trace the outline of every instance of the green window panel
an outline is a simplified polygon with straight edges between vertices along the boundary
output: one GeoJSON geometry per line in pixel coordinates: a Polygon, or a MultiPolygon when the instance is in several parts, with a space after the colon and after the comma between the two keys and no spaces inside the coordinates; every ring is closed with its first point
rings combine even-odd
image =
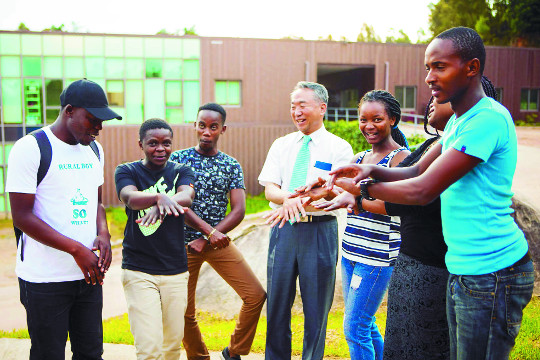
{"type": "Polygon", "coordinates": [[[183,58],[199,59],[200,57],[200,40],[198,39],[183,39],[183,58]]]}
{"type": "Polygon", "coordinates": [[[148,57],[159,58],[163,57],[163,39],[161,38],[144,38],[144,42],[145,56],[148,57]]]}
{"type": "MultiPolygon", "coordinates": [[[[63,89],[63,83],[62,79],[47,79],[45,83],[46,106],[56,106],[61,107],[60,100],[60,95],[63,89]]],[[[47,123],[49,118],[47,114],[47,123]]],[[[57,114],[53,117],[56,118],[57,114]]]]}
{"type": "Polygon", "coordinates": [[[126,89],[125,93],[126,101],[126,115],[125,119],[127,124],[141,124],[144,120],[144,107],[143,102],[144,98],[143,93],[144,93],[143,84],[143,80],[126,80],[126,89]]]}
{"type": "Polygon", "coordinates": [[[111,106],[110,108],[114,111],[120,116],[122,117],[122,120],[114,119],[110,121],[105,121],[102,123],[106,126],[115,125],[122,125],[126,123],[126,119],[125,108],[121,107],[119,107],[111,106]]]}
{"type": "Polygon", "coordinates": [[[105,62],[104,58],[100,57],[87,57],[85,58],[86,66],[86,75],[89,79],[96,78],[104,78],[105,76],[105,62]]]}
{"type": "Polygon", "coordinates": [[[164,81],[160,79],[146,79],[145,84],[144,101],[145,119],[154,118],[159,118],[163,119],[165,116],[164,81]]]}
{"type": "MultiPolygon", "coordinates": [[[[9,156],[10,153],[13,146],[14,145],[10,143],[6,143],[3,150],[1,146],[0,147],[0,162],[3,162],[3,159],[5,159],[5,163],[2,164],[7,164],[7,163],[9,156]],[[5,158],[3,155],[4,151],[5,153],[5,158]]],[[[2,174],[2,170],[4,169],[0,169],[0,174],[2,174]]],[[[2,188],[1,191],[4,191],[4,188],[2,188]]]]}
{"type": "Polygon", "coordinates": [[[539,108],[539,103],[538,105],[539,99],[539,90],[537,89],[530,89],[529,102],[529,110],[533,110],[537,111],[539,108]]]}
{"type": "MultiPolygon", "coordinates": [[[[4,212],[6,211],[5,196],[0,196],[0,212],[4,212]]],[[[3,185],[3,180],[2,182],[2,187],[3,185]]]]}
{"type": "Polygon", "coordinates": [[[84,66],[83,58],[81,57],[66,57],[65,60],[65,76],[69,78],[73,78],[78,79],[85,77],[84,66]]]}
{"type": "Polygon", "coordinates": [[[128,57],[143,57],[144,55],[144,45],[143,38],[137,37],[128,37],[126,38],[125,39],[125,56],[128,57]]]}
{"type": "Polygon", "coordinates": [[[241,99],[241,90],[240,81],[229,81],[228,84],[228,105],[240,105],[241,99]]]}
{"type": "Polygon", "coordinates": [[[178,39],[172,38],[174,39],[164,39],[164,57],[167,58],[182,58],[182,39],[178,39]]]}
{"type": "Polygon", "coordinates": [[[183,123],[183,113],[182,109],[176,108],[167,108],[166,111],[166,121],[172,124],[178,124],[183,123]]]}
{"type": "Polygon", "coordinates": [[[64,54],[70,56],[83,56],[83,37],[81,36],[63,35],[64,41],[64,54]]]}
{"type": "Polygon", "coordinates": [[[23,74],[24,76],[35,77],[40,77],[41,75],[41,58],[39,57],[23,57],[23,74]]]}
{"type": "Polygon", "coordinates": [[[396,86],[395,89],[394,95],[400,104],[400,106],[403,106],[404,94],[404,87],[402,86],[396,86]]]}
{"type": "Polygon", "coordinates": [[[106,89],[108,101],[110,106],[124,107],[124,80],[106,80],[106,89]]]}
{"type": "Polygon", "coordinates": [[[0,56],[0,74],[4,77],[21,77],[21,62],[19,56],[0,56]]]}
{"type": "Polygon", "coordinates": [[[61,56],[63,53],[63,37],[60,35],[43,35],[43,55],[48,56],[61,56]]]}
{"type": "Polygon", "coordinates": [[[44,57],[43,62],[44,73],[44,77],[49,78],[62,78],[63,76],[63,62],[61,57],[44,57]]]}
{"type": "Polygon", "coordinates": [[[123,78],[124,76],[124,62],[122,58],[107,58],[105,61],[105,73],[107,78],[123,78]]]}
{"type": "Polygon", "coordinates": [[[199,61],[197,60],[184,60],[183,65],[183,78],[185,79],[198,80],[199,78],[199,61]]]}
{"type": "Polygon", "coordinates": [[[110,36],[105,38],[105,56],[110,57],[123,57],[124,55],[124,39],[121,37],[114,37],[110,36]]]}
{"type": "Polygon", "coordinates": [[[405,103],[405,108],[415,108],[415,87],[408,87],[406,92],[405,103]]]}
{"type": "Polygon", "coordinates": [[[181,79],[182,77],[182,60],[179,60],[165,59],[163,65],[163,76],[164,78],[173,79],[181,79]]]}
{"type": "Polygon", "coordinates": [[[41,35],[28,35],[24,34],[26,35],[22,35],[22,54],[25,55],[41,55],[42,53],[42,48],[41,35]]]}
{"type": "Polygon", "coordinates": [[[520,110],[527,110],[528,106],[528,89],[523,89],[521,90],[520,105],[520,110]]]}
{"type": "Polygon", "coordinates": [[[173,106],[181,106],[182,94],[182,85],[181,81],[165,81],[166,107],[173,106]]]}
{"type": "MultiPolygon", "coordinates": [[[[0,193],[4,193],[4,188],[5,190],[4,183],[4,171],[6,171],[2,168],[0,168],[0,193]]],[[[0,197],[0,211],[5,211],[5,202],[4,204],[5,199],[3,195],[1,196],[0,197]]]]}
{"type": "Polygon", "coordinates": [[[129,58],[125,60],[126,66],[125,65],[126,73],[126,78],[133,79],[143,79],[145,76],[145,64],[143,59],[131,59],[129,58]]]}
{"type": "Polygon", "coordinates": [[[19,55],[21,51],[20,38],[20,34],[0,34],[0,55],[19,55]]]}
{"type": "Polygon", "coordinates": [[[194,122],[197,116],[197,112],[200,105],[200,98],[199,81],[184,81],[183,84],[184,110],[184,118],[185,122],[194,122]]]}
{"type": "Polygon", "coordinates": [[[84,43],[85,55],[88,56],[103,56],[104,54],[104,38],[100,36],[85,36],[84,39],[84,43]]]}
{"type": "Polygon", "coordinates": [[[38,125],[43,123],[43,115],[42,92],[42,84],[41,79],[24,79],[24,97],[25,117],[27,126],[34,125],[38,125]]]}
{"type": "Polygon", "coordinates": [[[98,84],[102,89],[106,89],[106,84],[105,79],[101,78],[91,78],[93,79],[89,79],[91,80],[98,84]]]}
{"type": "Polygon", "coordinates": [[[60,109],[46,109],[46,120],[47,124],[51,124],[52,123],[56,120],[59,115],[60,109]]]}
{"type": "Polygon", "coordinates": [[[146,78],[161,78],[162,76],[162,59],[146,59],[146,78]]]}
{"type": "Polygon", "coordinates": [[[225,81],[215,81],[215,102],[219,104],[227,104],[227,82],[225,81]]]}
{"type": "Polygon", "coordinates": [[[22,123],[22,95],[21,91],[22,85],[21,79],[7,79],[5,78],[1,80],[2,95],[2,99],[3,123],[15,123],[19,124],[22,123]]]}

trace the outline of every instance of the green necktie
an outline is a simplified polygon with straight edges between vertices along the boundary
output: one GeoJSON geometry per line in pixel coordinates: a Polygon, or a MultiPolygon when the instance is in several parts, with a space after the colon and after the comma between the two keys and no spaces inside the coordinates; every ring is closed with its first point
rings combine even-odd
{"type": "Polygon", "coordinates": [[[297,188],[306,184],[307,173],[309,165],[310,159],[310,154],[308,145],[311,140],[310,135],[304,135],[303,140],[303,144],[298,152],[292,173],[289,187],[289,191],[292,192],[297,188]]]}

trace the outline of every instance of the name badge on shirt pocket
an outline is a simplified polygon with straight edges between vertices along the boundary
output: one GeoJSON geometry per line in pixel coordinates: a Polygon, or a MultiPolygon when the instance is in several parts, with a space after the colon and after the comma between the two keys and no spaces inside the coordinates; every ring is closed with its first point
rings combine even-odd
{"type": "Polygon", "coordinates": [[[326,171],[330,171],[332,166],[332,164],[324,162],[318,161],[317,160],[314,166],[316,168],[321,169],[326,171]]]}

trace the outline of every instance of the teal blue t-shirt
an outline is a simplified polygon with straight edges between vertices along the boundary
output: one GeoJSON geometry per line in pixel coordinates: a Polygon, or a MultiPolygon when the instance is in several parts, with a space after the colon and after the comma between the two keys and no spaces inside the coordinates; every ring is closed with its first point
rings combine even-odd
{"type": "Polygon", "coordinates": [[[445,260],[450,273],[458,275],[479,275],[494,272],[512,265],[526,254],[528,246],[523,234],[510,214],[514,211],[510,208],[512,194],[511,187],[517,159],[517,140],[514,123],[508,110],[502,105],[491,98],[485,97],[460,117],[452,116],[446,126],[442,140],[443,152],[451,148],[481,159],[480,163],[462,178],[453,184],[441,194],[441,210],[444,238],[449,248],[445,260]]]}

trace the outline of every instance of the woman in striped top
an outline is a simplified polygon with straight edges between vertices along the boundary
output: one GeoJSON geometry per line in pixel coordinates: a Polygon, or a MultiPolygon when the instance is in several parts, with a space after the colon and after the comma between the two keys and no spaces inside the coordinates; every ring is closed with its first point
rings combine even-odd
{"type": "MultiPolygon", "coordinates": [[[[351,359],[382,359],[383,351],[383,339],[375,323],[375,314],[380,305],[389,283],[394,263],[399,251],[400,242],[399,217],[393,217],[366,212],[356,215],[352,213],[348,215],[347,224],[342,243],[342,281],[345,305],[344,331],[349,348],[351,359]]],[[[380,90],[375,90],[367,93],[359,103],[359,129],[373,149],[356,154],[352,162],[366,164],[375,164],[386,167],[395,166],[409,154],[405,137],[397,127],[401,112],[399,103],[390,93],[380,90]]]]}

